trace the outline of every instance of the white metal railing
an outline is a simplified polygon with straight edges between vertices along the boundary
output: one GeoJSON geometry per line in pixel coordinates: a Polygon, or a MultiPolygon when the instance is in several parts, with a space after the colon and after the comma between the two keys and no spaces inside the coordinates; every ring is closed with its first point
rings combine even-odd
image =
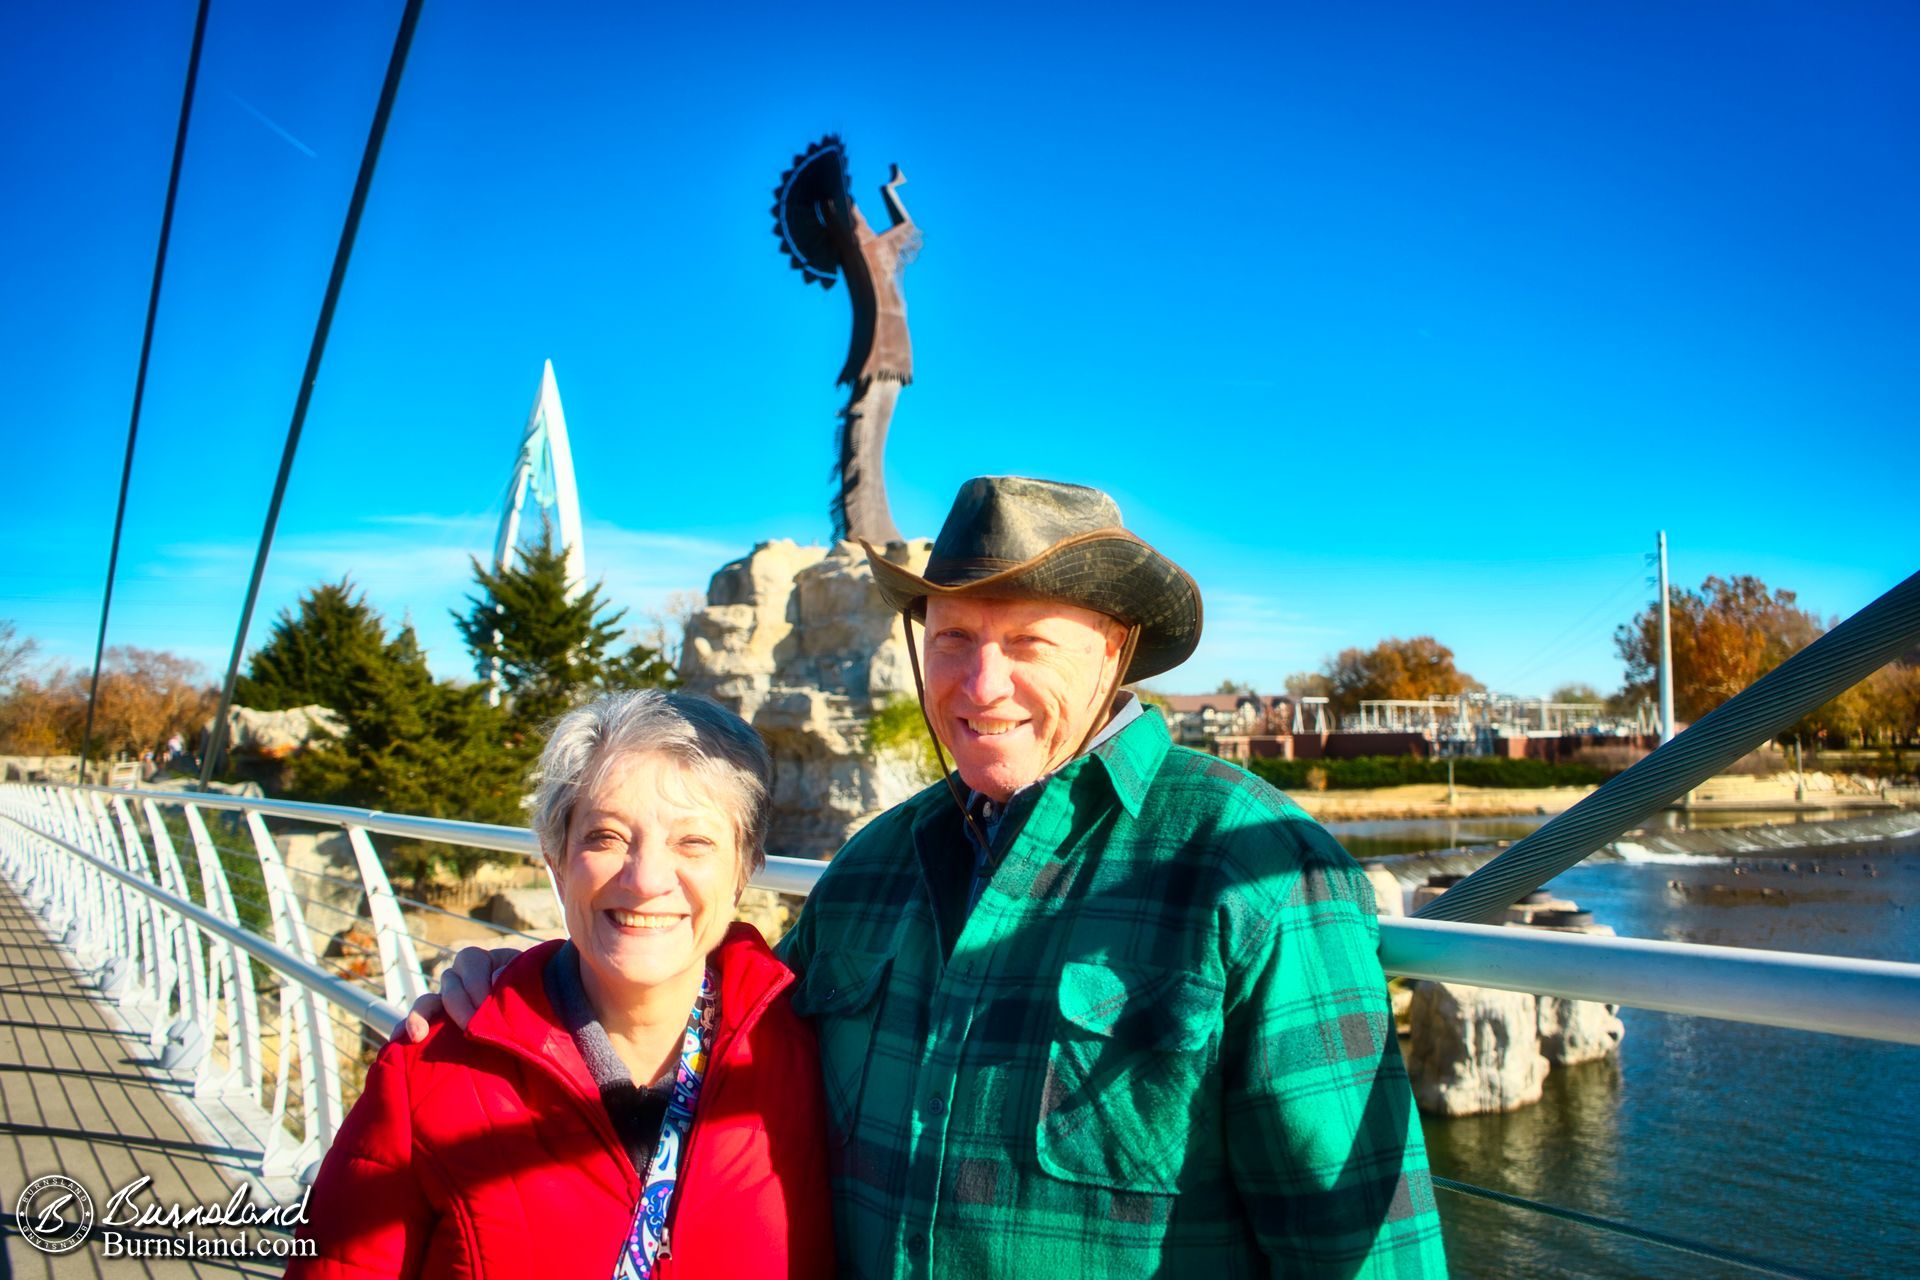
{"type": "MultiPolygon", "coordinates": [[[[462,943],[529,935],[397,895],[372,840],[376,835],[537,857],[534,839],[526,830],[271,799],[56,784],[0,785],[0,865],[54,934],[91,968],[102,994],[152,1011],[152,1047],[165,1067],[192,1072],[196,1095],[253,1100],[270,1118],[262,1173],[302,1173],[322,1156],[357,1088],[359,1071],[405,1007],[429,986],[423,951],[435,967],[462,943]],[[336,874],[290,865],[268,819],[341,832],[347,849],[336,874]],[[176,840],[190,843],[198,875],[189,879],[176,852],[176,840]]],[[[1380,956],[1391,974],[1908,1043],[1920,1043],[1920,965],[1559,933],[1427,920],[1382,918],[1380,956]]],[[[753,884],[778,892],[805,896],[826,864],[775,856],[753,884]]]]}

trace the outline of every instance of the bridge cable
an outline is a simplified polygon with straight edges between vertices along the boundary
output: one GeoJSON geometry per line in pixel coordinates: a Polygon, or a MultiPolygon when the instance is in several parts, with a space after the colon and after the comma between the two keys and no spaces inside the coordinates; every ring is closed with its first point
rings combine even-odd
{"type": "Polygon", "coordinates": [[[97,640],[80,755],[79,776],[83,784],[90,751],[101,668],[137,436],[171,230],[209,8],[209,0],[200,0],[192,39],[158,241],[138,365],[97,640]]]}
{"type": "Polygon", "coordinates": [[[224,751],[228,716],[247,635],[283,499],[363,211],[423,1],[407,0],[397,33],[327,285],[285,443],[219,703],[204,750],[198,780],[199,790],[206,790],[216,761],[224,751]]]}
{"type": "Polygon", "coordinates": [[[1490,924],[1512,904],[1637,825],[1920,642],[1920,573],[1913,574],[1663,745],[1413,914],[1419,918],[1490,924]]]}

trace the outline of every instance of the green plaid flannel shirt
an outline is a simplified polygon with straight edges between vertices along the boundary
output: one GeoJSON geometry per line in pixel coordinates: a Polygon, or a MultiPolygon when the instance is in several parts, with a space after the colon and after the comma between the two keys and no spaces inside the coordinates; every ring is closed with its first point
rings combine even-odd
{"type": "Polygon", "coordinates": [[[1441,1235],[1425,1153],[1391,1019],[1368,880],[1332,837],[1275,789],[1218,758],[1171,746],[1163,720],[1149,713],[1014,802],[995,838],[999,867],[974,910],[965,908],[974,862],[956,806],[941,783],[874,820],[833,859],[781,949],[799,977],[794,1002],[820,1034],[828,1103],[837,1248],[843,1273],[860,1276],[1102,1277],[1135,1276],[1444,1277],[1441,1235]]]}

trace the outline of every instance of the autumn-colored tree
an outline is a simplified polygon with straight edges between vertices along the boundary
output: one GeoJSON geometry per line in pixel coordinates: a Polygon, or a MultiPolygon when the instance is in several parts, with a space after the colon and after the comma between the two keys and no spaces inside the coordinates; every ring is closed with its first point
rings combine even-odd
{"type": "MultiPolygon", "coordinates": [[[[1817,616],[1799,607],[1794,591],[1770,589],[1751,575],[1725,579],[1709,576],[1698,591],[1682,591],[1670,599],[1675,715],[1681,721],[1697,720],[1825,633],[1826,627],[1817,616]]],[[[1915,736],[1920,713],[1920,652],[1913,652],[1876,672],[1783,731],[1781,741],[1801,737],[1836,746],[1855,739],[1902,742],[1915,736]]],[[[1649,606],[1615,632],[1616,648],[1626,665],[1627,695],[1651,700],[1655,695],[1658,671],[1658,623],[1656,607],[1649,606]]]]}
{"type": "MultiPolygon", "coordinates": [[[[103,756],[157,749],[174,733],[193,739],[210,714],[215,696],[200,665],[171,653],[119,645],[104,654],[95,704],[94,745],[103,756]]],[[[32,639],[18,639],[10,625],[0,623],[0,750],[27,755],[74,753],[80,749],[89,691],[89,673],[61,665],[37,671],[29,665],[35,649],[32,639]]]]}
{"type": "Polygon", "coordinates": [[[0,751],[24,755],[56,754],[68,750],[66,730],[71,726],[75,750],[78,742],[78,722],[74,720],[69,677],[63,668],[50,673],[34,671],[33,662],[38,646],[32,638],[19,636],[14,623],[0,619],[0,751]]]}
{"type": "MultiPolygon", "coordinates": [[[[95,701],[94,744],[104,754],[158,749],[174,734],[193,742],[216,708],[217,696],[202,665],[167,652],[118,645],[105,652],[95,701]]],[[[84,706],[85,677],[74,677],[84,706]]]]}
{"type": "Polygon", "coordinates": [[[1920,741],[1920,652],[1874,672],[1860,687],[1867,693],[1859,725],[1862,736],[1870,743],[1906,744],[1920,741]]]}
{"type": "Polygon", "coordinates": [[[21,755],[46,755],[78,753],[85,713],[85,685],[63,666],[45,672],[16,675],[0,697],[0,752],[21,755]]]}
{"type": "MultiPolygon", "coordinates": [[[[1740,691],[1821,634],[1824,628],[1817,617],[1798,606],[1796,594],[1787,590],[1770,591],[1760,579],[1745,575],[1724,579],[1710,575],[1698,591],[1685,590],[1671,596],[1671,636],[1675,716],[1682,721],[1694,721],[1740,691]]],[[[1657,606],[1651,605],[1615,632],[1616,649],[1625,663],[1627,692],[1652,699],[1657,690],[1659,638],[1657,606]]]]}
{"type": "Polygon", "coordinates": [[[1324,663],[1323,670],[1332,714],[1337,717],[1358,712],[1361,701],[1385,699],[1423,699],[1433,696],[1450,696],[1482,689],[1480,683],[1456,668],[1453,652],[1429,635],[1408,639],[1388,638],[1369,650],[1349,648],[1324,663]]]}

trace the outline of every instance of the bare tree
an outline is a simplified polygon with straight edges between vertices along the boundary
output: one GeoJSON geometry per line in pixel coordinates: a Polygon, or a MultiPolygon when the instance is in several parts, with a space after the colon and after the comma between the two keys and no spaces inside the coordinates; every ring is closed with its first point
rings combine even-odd
{"type": "Polygon", "coordinates": [[[0,691],[11,690],[15,684],[26,672],[38,651],[37,641],[30,637],[18,637],[16,625],[10,620],[0,620],[0,691]]]}
{"type": "Polygon", "coordinates": [[[635,629],[638,642],[658,652],[675,671],[679,670],[687,626],[691,620],[706,604],[706,597],[698,592],[681,590],[668,593],[658,609],[646,613],[646,626],[635,629]]]}

